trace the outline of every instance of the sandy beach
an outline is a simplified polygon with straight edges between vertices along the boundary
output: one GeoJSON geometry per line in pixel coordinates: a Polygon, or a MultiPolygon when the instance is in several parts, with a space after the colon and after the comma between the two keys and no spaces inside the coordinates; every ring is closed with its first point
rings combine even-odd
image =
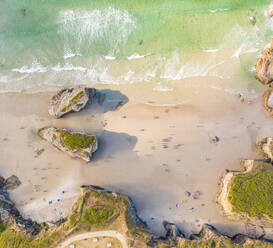
{"type": "MultiPolygon", "coordinates": [[[[227,234],[260,232],[251,226],[229,221],[219,214],[215,202],[219,179],[226,169],[240,170],[240,158],[260,158],[254,146],[257,140],[272,135],[272,118],[262,109],[261,101],[264,87],[257,85],[256,96],[242,101],[236,95],[214,89],[203,89],[193,97],[191,103],[172,106],[153,106],[153,103],[141,103],[134,100],[134,86],[123,87],[102,89],[107,95],[103,105],[93,104],[79,113],[74,113],[57,120],[50,117],[47,110],[49,99],[55,92],[36,94],[17,94],[13,93],[0,95],[0,111],[1,173],[5,177],[16,174],[23,184],[9,194],[25,217],[30,217],[39,222],[56,220],[69,212],[73,204],[80,194],[79,186],[83,184],[91,184],[100,186],[129,195],[134,201],[140,217],[144,219],[152,231],[158,234],[163,232],[162,221],[166,220],[175,223],[186,233],[199,230],[203,223],[213,224],[220,231],[227,234]],[[97,135],[100,143],[99,149],[94,155],[92,162],[87,164],[78,159],[73,159],[38,138],[36,133],[37,129],[49,125],[77,130],[83,130],[88,133],[97,135]],[[114,110],[116,105],[120,100],[127,101],[120,109],[114,110]],[[219,142],[215,143],[211,140],[216,134],[219,138],[219,142]],[[191,196],[186,196],[185,191],[191,192],[191,196]]],[[[161,93],[161,97],[169,93],[161,93]]]]}

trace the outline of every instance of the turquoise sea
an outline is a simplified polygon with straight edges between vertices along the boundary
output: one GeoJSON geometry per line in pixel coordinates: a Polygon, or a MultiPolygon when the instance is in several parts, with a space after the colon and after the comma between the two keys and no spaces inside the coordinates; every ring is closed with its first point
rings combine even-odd
{"type": "MultiPolygon", "coordinates": [[[[213,77],[225,80],[236,77],[252,80],[255,76],[254,67],[258,55],[270,41],[272,34],[273,21],[265,16],[270,7],[270,0],[131,0],[0,0],[0,92],[11,92],[18,91],[35,92],[59,89],[60,87],[82,84],[93,86],[104,84],[113,85],[138,83],[143,85],[148,84],[149,90],[158,91],[174,91],[183,84],[184,79],[200,77],[213,77]],[[237,63],[237,68],[232,66],[237,63]]],[[[244,84],[237,87],[233,80],[231,84],[225,82],[227,87],[234,88],[239,91],[250,86],[244,84]]]]}

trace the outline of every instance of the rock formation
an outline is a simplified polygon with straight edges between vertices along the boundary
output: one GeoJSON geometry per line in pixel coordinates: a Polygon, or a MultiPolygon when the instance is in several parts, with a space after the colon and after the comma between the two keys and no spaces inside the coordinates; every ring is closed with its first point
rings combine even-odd
{"type": "Polygon", "coordinates": [[[243,171],[227,171],[224,175],[221,181],[221,189],[217,196],[217,203],[222,214],[232,220],[247,222],[255,225],[259,225],[265,227],[272,227],[273,223],[273,217],[271,214],[271,201],[273,193],[272,189],[273,167],[271,163],[267,163],[263,161],[249,160],[242,160],[241,163],[245,170],[243,171]]]}
{"type": "Polygon", "coordinates": [[[139,217],[132,201],[128,196],[107,190],[97,186],[89,185],[85,185],[81,187],[82,189],[82,195],[73,207],[71,213],[67,218],[63,218],[56,224],[48,226],[44,223],[40,227],[29,220],[24,220],[12,204],[13,208],[19,217],[12,214],[17,224],[15,229],[13,223],[7,225],[6,230],[0,233],[0,247],[4,240],[5,247],[22,248],[20,247],[32,248],[30,247],[45,248],[62,247],[63,242],[77,233],[83,233],[87,231],[96,231],[113,230],[118,232],[125,237],[129,248],[156,248],[171,247],[175,248],[206,247],[210,248],[223,247],[243,248],[252,247],[259,248],[270,247],[269,242],[263,239],[262,235],[254,239],[247,237],[246,235],[238,234],[233,237],[229,237],[221,234],[211,225],[205,224],[199,233],[190,235],[188,239],[175,224],[164,221],[163,225],[166,231],[166,235],[161,237],[155,235],[149,231],[146,224],[139,217]],[[18,232],[18,227],[24,233],[18,232]],[[10,231],[15,230],[15,233],[10,231]]]}
{"type": "Polygon", "coordinates": [[[271,83],[273,80],[273,42],[271,39],[271,44],[270,48],[264,50],[262,54],[260,59],[257,61],[256,66],[256,70],[258,79],[264,84],[267,85],[271,84],[271,83]]]}
{"type": "Polygon", "coordinates": [[[96,137],[92,135],[89,135],[82,133],[70,131],[66,129],[62,129],[54,127],[46,127],[38,130],[39,137],[45,140],[55,147],[73,157],[81,158],[85,161],[90,162],[92,155],[98,148],[98,141],[96,137]]]}
{"type": "Polygon", "coordinates": [[[266,90],[263,96],[263,104],[264,108],[268,111],[271,116],[273,117],[273,90],[271,89],[267,89],[269,90],[266,90]]]}
{"type": "Polygon", "coordinates": [[[265,138],[258,142],[257,145],[258,149],[263,153],[264,157],[270,161],[271,162],[273,162],[273,139],[272,137],[269,137],[265,138]]]}
{"type": "Polygon", "coordinates": [[[82,87],[74,87],[76,88],[64,89],[62,90],[52,97],[49,104],[49,114],[55,117],[55,118],[59,118],[66,114],[70,112],[78,112],[84,108],[90,99],[92,101],[93,97],[95,94],[95,89],[90,89],[82,87]]]}
{"type": "Polygon", "coordinates": [[[26,234],[30,234],[34,235],[39,233],[40,229],[40,226],[36,223],[29,219],[25,219],[22,217],[12,201],[10,200],[9,195],[7,191],[9,189],[14,189],[20,185],[21,184],[18,178],[18,177],[14,175],[6,179],[2,177],[0,177],[0,209],[1,223],[5,223],[11,226],[13,227],[11,228],[26,234]]]}

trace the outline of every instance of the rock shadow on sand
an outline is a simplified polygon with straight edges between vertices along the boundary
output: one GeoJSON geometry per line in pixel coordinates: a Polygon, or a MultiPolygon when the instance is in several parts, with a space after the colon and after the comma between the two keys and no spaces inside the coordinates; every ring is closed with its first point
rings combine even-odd
{"type": "MultiPolygon", "coordinates": [[[[62,119],[70,118],[74,116],[76,117],[90,115],[97,115],[106,113],[110,111],[116,111],[126,104],[129,100],[127,96],[118,91],[107,89],[100,90],[96,89],[96,92],[91,101],[89,101],[86,105],[84,109],[83,109],[79,112],[73,112],[69,113],[64,116],[62,116],[62,119]]],[[[89,88],[90,91],[92,91],[92,88],[89,88]]]]}
{"type": "Polygon", "coordinates": [[[133,152],[133,150],[137,142],[137,138],[138,137],[129,135],[130,134],[122,133],[112,132],[104,130],[99,134],[97,134],[97,135],[99,142],[99,148],[94,154],[91,163],[94,162],[104,159],[114,158],[116,154],[127,152],[133,152]]]}

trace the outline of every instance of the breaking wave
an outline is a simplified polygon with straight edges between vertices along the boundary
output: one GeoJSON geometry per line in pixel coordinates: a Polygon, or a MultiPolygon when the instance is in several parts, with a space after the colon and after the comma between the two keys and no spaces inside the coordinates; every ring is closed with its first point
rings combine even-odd
{"type": "Polygon", "coordinates": [[[59,32],[64,40],[65,46],[64,50],[69,51],[67,57],[71,54],[83,54],[83,52],[94,51],[98,52],[99,48],[102,53],[115,55],[119,53],[121,48],[125,46],[130,35],[137,26],[137,21],[133,16],[126,11],[117,9],[112,7],[109,7],[104,9],[97,9],[92,11],[72,10],[61,11],[59,14],[59,32]]]}

